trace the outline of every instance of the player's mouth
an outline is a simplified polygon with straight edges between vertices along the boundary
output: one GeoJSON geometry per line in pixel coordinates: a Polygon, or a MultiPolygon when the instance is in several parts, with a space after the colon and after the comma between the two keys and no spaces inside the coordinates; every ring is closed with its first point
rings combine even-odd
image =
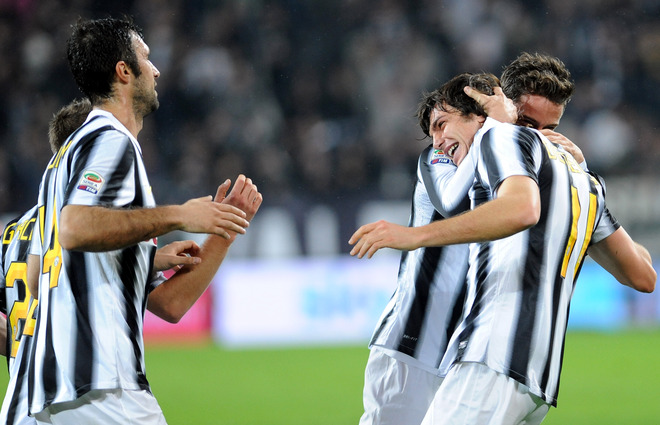
{"type": "Polygon", "coordinates": [[[456,143],[446,148],[448,149],[443,149],[450,158],[453,158],[456,151],[460,144],[456,143]]]}

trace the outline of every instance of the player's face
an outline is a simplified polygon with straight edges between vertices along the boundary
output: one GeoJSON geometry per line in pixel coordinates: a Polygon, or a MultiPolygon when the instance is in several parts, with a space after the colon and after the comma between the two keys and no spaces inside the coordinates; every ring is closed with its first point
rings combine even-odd
{"type": "Polygon", "coordinates": [[[554,130],[558,125],[564,111],[564,106],[558,104],[551,101],[544,97],[537,95],[522,95],[517,105],[519,118],[517,124],[521,126],[525,126],[539,130],[545,129],[554,130]]]}
{"type": "Polygon", "coordinates": [[[433,144],[434,148],[442,150],[456,165],[460,164],[467,154],[472,144],[475,133],[480,129],[485,119],[486,118],[472,114],[468,116],[463,116],[455,109],[447,105],[443,110],[437,107],[432,110],[430,117],[430,135],[433,139],[433,144]]]}
{"type": "Polygon", "coordinates": [[[133,36],[133,44],[141,71],[141,75],[135,79],[134,93],[133,102],[135,111],[144,116],[158,109],[159,105],[156,89],[156,80],[160,74],[159,70],[149,61],[149,49],[145,42],[138,36],[133,36]]]}

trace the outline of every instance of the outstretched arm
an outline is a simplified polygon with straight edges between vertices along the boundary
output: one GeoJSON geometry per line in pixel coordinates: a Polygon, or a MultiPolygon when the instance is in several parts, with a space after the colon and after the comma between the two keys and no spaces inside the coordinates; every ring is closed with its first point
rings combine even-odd
{"type": "Polygon", "coordinates": [[[406,227],[383,221],[368,224],[361,227],[350,237],[349,244],[355,245],[349,253],[360,258],[366,256],[370,259],[379,249],[387,247],[402,250],[413,250],[420,247],[437,246],[494,240],[506,237],[526,229],[537,223],[540,216],[540,196],[538,186],[534,180],[525,176],[512,176],[503,181],[497,192],[497,198],[463,214],[419,227],[406,227]]]}
{"type": "MultiPolygon", "coordinates": [[[[197,264],[183,266],[176,274],[153,290],[149,295],[147,307],[152,313],[169,322],[177,323],[199,298],[204,293],[225,257],[237,235],[234,231],[229,239],[215,235],[209,235],[203,244],[197,256],[202,260],[197,264]]],[[[246,212],[246,220],[252,220],[264,199],[250,179],[240,175],[228,196],[224,198],[230,183],[228,180],[218,188],[215,201],[234,206],[246,212]]]]}
{"type": "Polygon", "coordinates": [[[611,274],[621,283],[641,292],[653,292],[657,278],[657,274],[653,267],[651,256],[646,248],[632,240],[622,226],[610,236],[590,246],[587,252],[591,257],[611,274]]]}
{"type": "Polygon", "coordinates": [[[234,206],[214,202],[210,196],[190,200],[182,205],[165,206],[152,208],[127,209],[116,209],[97,206],[67,205],[62,209],[60,220],[59,241],[63,249],[96,252],[118,249],[139,243],[175,230],[181,230],[193,233],[205,233],[214,234],[228,239],[231,233],[244,233],[249,223],[245,218],[245,213],[234,206]]]}

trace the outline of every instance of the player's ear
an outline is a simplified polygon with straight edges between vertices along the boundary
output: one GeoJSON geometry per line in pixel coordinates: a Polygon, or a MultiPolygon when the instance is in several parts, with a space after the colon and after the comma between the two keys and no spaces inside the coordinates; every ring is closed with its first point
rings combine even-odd
{"type": "Polygon", "coordinates": [[[115,68],[115,73],[119,81],[123,83],[127,83],[131,74],[131,72],[130,68],[126,62],[124,61],[118,61],[115,68]]]}

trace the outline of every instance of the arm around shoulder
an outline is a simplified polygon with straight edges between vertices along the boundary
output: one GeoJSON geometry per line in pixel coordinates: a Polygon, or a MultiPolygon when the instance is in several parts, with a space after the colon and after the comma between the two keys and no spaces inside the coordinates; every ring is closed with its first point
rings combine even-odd
{"type": "Polygon", "coordinates": [[[636,290],[642,292],[650,293],[654,291],[658,274],[653,267],[651,256],[646,248],[633,240],[621,226],[613,234],[601,241],[590,246],[588,253],[593,259],[615,277],[619,282],[636,290]]]}

